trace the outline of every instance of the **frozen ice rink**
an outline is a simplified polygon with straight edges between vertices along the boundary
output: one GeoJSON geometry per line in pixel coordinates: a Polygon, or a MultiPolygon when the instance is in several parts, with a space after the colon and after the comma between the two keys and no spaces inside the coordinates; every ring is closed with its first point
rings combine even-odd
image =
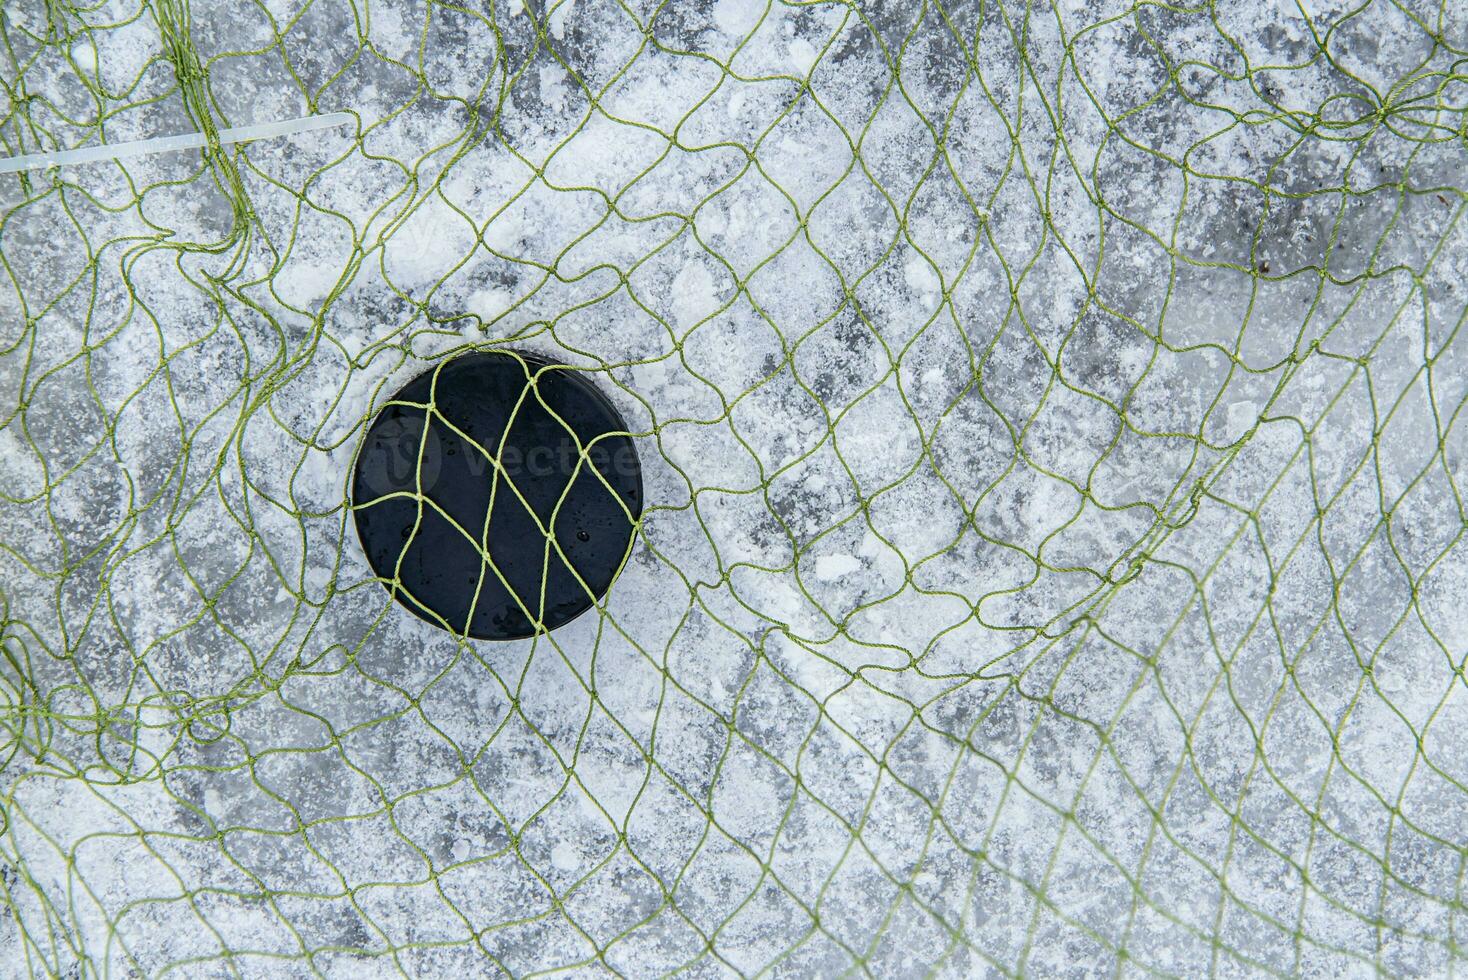
{"type": "Polygon", "coordinates": [[[350,112],[333,130],[0,176],[0,977],[826,976],[1440,976],[1468,971],[1468,419],[1468,7],[1446,0],[1155,2],[624,0],[15,1],[0,7],[0,141],[4,156],[350,112]],[[504,346],[574,364],[617,404],[641,455],[647,504],[624,571],[598,608],[550,634],[508,644],[459,639],[406,613],[371,574],[354,531],[348,482],[368,422],[396,389],[454,352],[504,346]]]}

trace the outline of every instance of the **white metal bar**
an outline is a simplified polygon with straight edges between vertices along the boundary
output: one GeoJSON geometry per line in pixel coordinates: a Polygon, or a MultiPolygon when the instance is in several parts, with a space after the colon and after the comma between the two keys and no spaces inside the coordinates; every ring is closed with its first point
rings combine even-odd
{"type": "MultiPolygon", "coordinates": [[[[198,132],[59,151],[25,154],[0,160],[0,174],[43,168],[55,165],[73,165],[145,154],[203,147],[207,144],[205,135],[198,132]]],[[[287,120],[221,130],[218,135],[220,143],[235,143],[332,128],[353,122],[356,118],[348,112],[334,112],[287,120]]]]}

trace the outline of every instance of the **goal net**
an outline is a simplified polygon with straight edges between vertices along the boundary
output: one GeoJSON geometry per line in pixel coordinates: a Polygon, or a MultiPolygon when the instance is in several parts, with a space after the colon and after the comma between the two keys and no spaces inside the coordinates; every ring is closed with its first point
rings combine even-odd
{"type": "Polygon", "coordinates": [[[1281,0],[1277,3],[735,0],[303,0],[17,0],[0,6],[0,142],[7,157],[196,133],[204,145],[0,175],[0,958],[5,976],[972,975],[1448,974],[1468,968],[1468,549],[1463,491],[1468,455],[1468,10],[1446,0],[1281,0]],[[623,572],[596,607],[555,632],[494,644],[441,630],[397,605],[364,557],[353,524],[351,466],[372,419],[405,383],[460,353],[504,349],[570,366],[614,402],[640,458],[645,502],[623,572]],[[335,113],[347,124],[253,140],[224,132],[335,113]]]}

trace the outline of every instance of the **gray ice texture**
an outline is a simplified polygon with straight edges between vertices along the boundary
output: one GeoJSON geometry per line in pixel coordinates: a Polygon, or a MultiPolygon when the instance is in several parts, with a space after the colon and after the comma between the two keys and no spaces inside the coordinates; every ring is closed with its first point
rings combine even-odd
{"type": "Polygon", "coordinates": [[[1468,543],[1465,539],[1468,13],[1455,2],[836,2],[536,0],[102,3],[85,9],[29,0],[2,7],[7,152],[127,140],[221,126],[348,110],[360,123],[320,133],[5,177],[0,189],[0,703],[0,975],[64,977],[898,976],[1443,976],[1468,969],[1468,543]],[[464,642],[405,613],[370,576],[347,511],[348,470],[366,422],[399,385],[458,349],[507,344],[582,366],[625,414],[642,456],[648,504],[630,561],[600,609],[534,642],[464,642]],[[207,71],[179,73],[181,42],[207,71]]]}

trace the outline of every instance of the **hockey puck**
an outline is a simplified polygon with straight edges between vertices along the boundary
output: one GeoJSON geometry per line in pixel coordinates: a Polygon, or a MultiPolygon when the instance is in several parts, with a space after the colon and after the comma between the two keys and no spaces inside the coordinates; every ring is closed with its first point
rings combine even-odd
{"type": "Polygon", "coordinates": [[[459,355],[410,380],[379,412],[364,439],[353,472],[352,503],[359,539],[373,571],[402,606],[429,623],[478,639],[514,640],[557,628],[589,609],[606,593],[627,558],[642,505],[641,467],[623,417],[581,371],[522,352],[496,350],[459,355]]]}

